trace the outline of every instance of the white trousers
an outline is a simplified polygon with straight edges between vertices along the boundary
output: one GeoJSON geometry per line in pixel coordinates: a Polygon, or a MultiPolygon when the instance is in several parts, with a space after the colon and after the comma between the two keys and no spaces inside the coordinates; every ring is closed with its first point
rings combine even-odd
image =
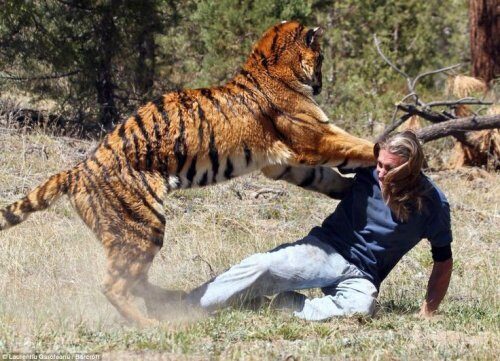
{"type": "Polygon", "coordinates": [[[290,306],[294,311],[294,315],[303,319],[317,321],[326,320],[332,317],[359,314],[367,316],[373,315],[378,290],[363,274],[358,268],[348,262],[331,246],[312,236],[308,236],[299,241],[282,245],[266,253],[254,254],[208,282],[190,292],[187,298],[189,303],[211,310],[263,296],[282,293],[278,296],[282,304],[290,296],[290,306]],[[326,296],[307,300],[304,295],[288,291],[321,287],[326,296]]]}

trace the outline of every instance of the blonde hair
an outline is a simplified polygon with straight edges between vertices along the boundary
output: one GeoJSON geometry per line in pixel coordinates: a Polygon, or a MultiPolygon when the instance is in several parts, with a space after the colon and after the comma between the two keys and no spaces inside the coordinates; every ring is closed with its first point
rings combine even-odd
{"type": "Polygon", "coordinates": [[[422,147],[418,139],[413,131],[408,130],[383,139],[375,144],[374,149],[374,155],[378,158],[381,149],[398,156],[404,159],[404,163],[388,172],[384,179],[382,190],[382,194],[385,201],[397,218],[402,221],[407,221],[410,215],[413,211],[422,212],[424,208],[424,198],[429,189],[428,183],[424,182],[421,170],[425,159],[422,147]]]}

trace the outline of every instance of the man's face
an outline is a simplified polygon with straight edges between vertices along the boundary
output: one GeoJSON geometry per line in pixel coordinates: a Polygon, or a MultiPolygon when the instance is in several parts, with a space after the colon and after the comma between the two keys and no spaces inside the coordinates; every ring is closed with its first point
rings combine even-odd
{"type": "Polygon", "coordinates": [[[382,188],[385,177],[389,171],[399,166],[405,162],[405,159],[395,154],[393,154],[384,149],[381,149],[378,156],[377,161],[377,165],[376,170],[379,180],[379,184],[382,188]]]}

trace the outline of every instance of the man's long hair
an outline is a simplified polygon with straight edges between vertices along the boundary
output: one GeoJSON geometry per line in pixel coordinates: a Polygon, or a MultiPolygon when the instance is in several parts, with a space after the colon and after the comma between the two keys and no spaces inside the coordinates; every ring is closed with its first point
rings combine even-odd
{"type": "Polygon", "coordinates": [[[406,222],[409,218],[410,214],[415,211],[419,213],[424,210],[424,199],[429,187],[427,183],[423,181],[423,177],[421,170],[424,163],[424,155],[422,147],[416,135],[411,131],[405,131],[383,139],[375,144],[374,149],[375,158],[378,158],[381,149],[383,149],[392,154],[397,155],[404,159],[404,163],[388,172],[384,180],[382,190],[382,194],[385,201],[391,210],[399,220],[406,222]]]}

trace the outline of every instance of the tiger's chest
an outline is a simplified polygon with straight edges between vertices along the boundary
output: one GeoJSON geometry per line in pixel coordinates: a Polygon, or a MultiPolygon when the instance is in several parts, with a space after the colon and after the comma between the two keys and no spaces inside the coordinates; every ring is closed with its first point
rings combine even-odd
{"type": "Polygon", "coordinates": [[[265,155],[253,153],[249,151],[246,151],[241,153],[229,155],[217,155],[211,154],[202,158],[194,157],[188,161],[185,167],[179,172],[168,175],[168,182],[170,189],[183,189],[199,187],[216,184],[222,182],[247,174],[269,164],[270,160],[265,155]]]}

